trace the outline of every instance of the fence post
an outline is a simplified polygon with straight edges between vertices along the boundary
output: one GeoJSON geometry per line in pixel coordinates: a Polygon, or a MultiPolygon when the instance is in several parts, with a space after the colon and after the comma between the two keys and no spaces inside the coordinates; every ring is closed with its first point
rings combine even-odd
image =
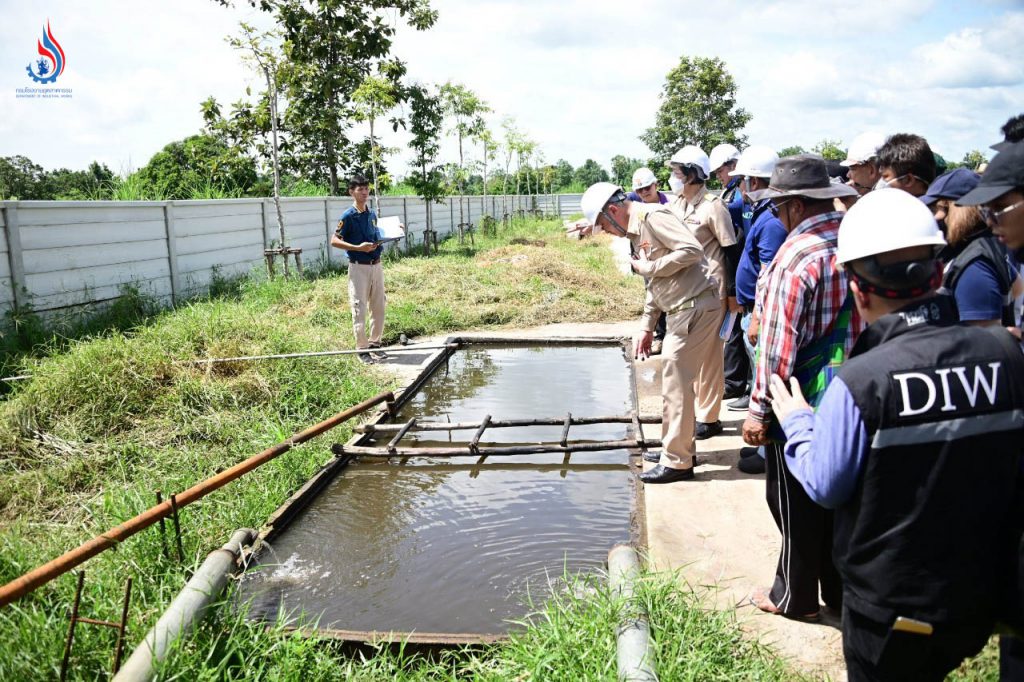
{"type": "Polygon", "coordinates": [[[14,309],[16,310],[28,304],[28,294],[25,277],[23,254],[20,236],[20,229],[17,208],[13,203],[9,202],[4,205],[5,228],[7,240],[9,265],[14,309]]]}
{"type": "Polygon", "coordinates": [[[269,207],[269,200],[265,198],[261,199],[262,211],[262,223],[263,241],[264,249],[270,248],[270,243],[267,237],[267,229],[269,221],[268,211],[269,207]]]}
{"type": "Polygon", "coordinates": [[[562,218],[561,204],[560,197],[562,195],[554,194],[555,201],[556,216],[560,219],[562,218]]]}
{"type": "Polygon", "coordinates": [[[330,243],[332,234],[329,211],[329,198],[324,198],[324,213],[326,236],[326,240],[324,249],[325,263],[329,266],[331,259],[331,248],[330,243]]]}
{"type": "Polygon", "coordinates": [[[172,306],[176,306],[180,302],[182,293],[181,289],[180,274],[177,259],[176,234],[173,201],[165,201],[163,207],[168,262],[171,287],[171,294],[172,306]]]}
{"type": "Polygon", "coordinates": [[[406,253],[410,252],[411,245],[410,234],[410,228],[408,218],[407,196],[402,196],[403,224],[406,229],[406,253]]]}

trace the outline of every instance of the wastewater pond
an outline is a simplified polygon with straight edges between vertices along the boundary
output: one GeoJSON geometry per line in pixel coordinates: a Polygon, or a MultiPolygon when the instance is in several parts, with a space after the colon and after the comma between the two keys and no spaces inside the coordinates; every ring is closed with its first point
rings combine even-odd
{"type": "MultiPolygon", "coordinates": [[[[491,457],[479,464],[476,458],[400,458],[356,461],[345,469],[273,541],[241,583],[241,597],[251,601],[250,615],[272,621],[282,609],[293,621],[301,614],[319,621],[320,628],[360,632],[379,631],[434,633],[501,634],[561,584],[563,576],[601,569],[612,544],[629,541],[633,491],[626,450],[572,454],[567,463],[561,453],[491,457]]],[[[395,420],[478,422],[489,413],[494,420],[550,417],[628,415],[633,403],[629,364],[620,346],[546,347],[468,347],[453,354],[402,409],[395,420]]],[[[483,446],[560,441],[562,426],[488,429],[479,443],[483,446]]],[[[475,434],[473,430],[412,432],[400,442],[403,447],[466,445],[475,434]]],[[[573,426],[568,440],[620,440],[629,436],[628,424],[573,426]]],[[[378,445],[385,445],[393,434],[381,435],[378,445]]]]}

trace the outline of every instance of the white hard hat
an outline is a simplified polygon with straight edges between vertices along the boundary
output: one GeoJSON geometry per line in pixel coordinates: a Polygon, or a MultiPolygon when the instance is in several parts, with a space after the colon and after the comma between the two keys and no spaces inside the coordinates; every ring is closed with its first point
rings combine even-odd
{"type": "Polygon", "coordinates": [[[666,165],[670,167],[675,164],[696,166],[702,170],[705,178],[709,177],[711,171],[708,156],[698,147],[694,145],[686,145],[674,154],[666,165]]]}
{"type": "Polygon", "coordinates": [[[632,188],[634,191],[641,188],[647,187],[657,182],[657,179],[654,173],[647,167],[641,167],[635,171],[632,177],[632,188]]]}
{"type": "Polygon", "coordinates": [[[592,225],[597,225],[597,217],[609,199],[622,190],[619,186],[609,182],[599,182],[590,186],[583,194],[581,200],[581,209],[586,219],[592,225]]]}
{"type": "Polygon", "coordinates": [[[945,245],[946,241],[929,209],[918,199],[905,191],[892,188],[885,188],[870,192],[859,199],[846,213],[842,220],[838,233],[838,262],[846,263],[875,255],[909,247],[927,245],[938,248],[945,245]]]}
{"type": "Polygon", "coordinates": [[[846,159],[841,161],[841,165],[847,167],[860,164],[869,161],[876,156],[879,149],[886,141],[887,136],[883,134],[875,132],[866,132],[856,137],[850,144],[846,159]]]}
{"type": "Polygon", "coordinates": [[[735,170],[729,173],[730,177],[741,176],[767,178],[771,177],[779,158],[778,154],[768,146],[760,145],[754,145],[747,148],[740,156],[735,170]]]}
{"type": "Polygon", "coordinates": [[[709,172],[715,172],[723,165],[740,157],[740,153],[738,149],[731,144],[725,143],[718,145],[711,150],[709,157],[709,172]]]}

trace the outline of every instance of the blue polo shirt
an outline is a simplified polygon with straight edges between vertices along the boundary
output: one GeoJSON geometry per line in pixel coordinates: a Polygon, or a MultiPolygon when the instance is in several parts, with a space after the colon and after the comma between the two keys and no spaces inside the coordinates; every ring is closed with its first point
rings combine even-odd
{"type": "Polygon", "coordinates": [[[729,211],[737,238],[740,239],[750,230],[750,216],[745,213],[746,205],[739,187],[742,177],[734,177],[724,189],[722,197],[729,211]]]}
{"type": "Polygon", "coordinates": [[[771,211],[770,200],[766,199],[754,205],[752,224],[746,236],[735,279],[737,302],[742,305],[749,306],[754,304],[757,280],[763,264],[765,267],[771,262],[787,235],[786,231],[782,223],[771,211]]]}
{"type": "MultiPolygon", "coordinates": [[[[368,208],[364,212],[359,212],[354,205],[344,211],[338,223],[336,235],[344,241],[348,243],[357,245],[366,242],[374,242],[378,240],[377,219],[376,213],[368,208]]],[[[383,248],[379,245],[372,252],[346,251],[350,262],[369,263],[380,258],[383,248]]]]}

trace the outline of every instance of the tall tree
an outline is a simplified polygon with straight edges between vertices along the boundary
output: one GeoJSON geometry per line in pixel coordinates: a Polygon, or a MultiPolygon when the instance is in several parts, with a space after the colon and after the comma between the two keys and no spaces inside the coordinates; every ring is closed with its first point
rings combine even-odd
{"type": "Polygon", "coordinates": [[[415,154],[414,162],[416,169],[411,174],[408,179],[426,205],[427,230],[433,231],[432,212],[433,204],[444,195],[444,179],[443,174],[436,165],[436,160],[444,118],[444,109],[439,95],[428,86],[414,85],[408,91],[410,108],[409,121],[409,130],[412,135],[410,146],[415,154]]]}
{"type": "Polygon", "coordinates": [[[742,147],[747,137],[739,133],[752,117],[749,113],[737,106],[736,97],[737,85],[721,59],[682,56],[679,64],[668,73],[665,85],[660,96],[661,104],[656,115],[655,125],[639,137],[660,161],[665,161],[676,151],[686,145],[692,144],[708,150],[721,143],[729,143],[742,147]]]}
{"type": "Polygon", "coordinates": [[[508,182],[511,163],[515,157],[520,146],[522,137],[516,126],[513,118],[508,117],[503,120],[502,125],[504,132],[504,139],[502,145],[505,163],[502,185],[503,203],[503,215],[507,215],[507,209],[506,204],[508,192],[508,182]]]}
{"type": "Polygon", "coordinates": [[[605,169],[592,159],[587,159],[582,165],[575,170],[574,177],[574,182],[581,184],[586,187],[598,182],[605,182],[609,181],[609,176],[605,169]]]}
{"type": "Polygon", "coordinates": [[[445,111],[453,122],[452,130],[455,134],[458,142],[459,159],[457,181],[459,195],[459,204],[460,224],[465,222],[462,197],[465,193],[466,168],[464,156],[464,140],[479,137],[486,126],[483,116],[491,111],[490,107],[471,90],[460,84],[449,81],[440,87],[440,92],[445,111]]]}
{"type": "Polygon", "coordinates": [[[836,140],[825,138],[813,147],[812,151],[827,160],[844,160],[846,157],[846,152],[841,146],[841,140],[836,140]]]}
{"type": "Polygon", "coordinates": [[[553,187],[557,191],[564,189],[573,184],[574,180],[574,169],[570,163],[563,159],[559,159],[556,163],[554,167],[553,187]]]}
{"type": "MultiPolygon", "coordinates": [[[[356,120],[369,122],[370,162],[372,173],[372,181],[374,210],[379,214],[379,192],[378,165],[382,160],[381,148],[376,144],[375,129],[376,120],[390,111],[397,105],[400,97],[400,87],[397,81],[404,72],[404,68],[393,62],[387,62],[382,65],[381,75],[367,76],[353,94],[353,101],[356,107],[356,120]]],[[[392,126],[397,129],[399,123],[395,119],[392,126]]]]}
{"type": "Polygon", "coordinates": [[[612,181],[621,186],[629,189],[631,184],[633,172],[644,165],[643,161],[639,159],[626,157],[622,155],[616,155],[611,160],[611,175],[612,181]]]}
{"type": "Polygon", "coordinates": [[[495,159],[495,155],[499,147],[490,130],[485,126],[480,132],[478,136],[481,147],[482,183],[483,204],[486,212],[486,200],[488,192],[487,188],[489,163],[495,159]]]}
{"type": "Polygon", "coordinates": [[[274,12],[284,34],[288,66],[285,93],[289,103],[286,113],[286,125],[291,132],[292,162],[301,173],[315,181],[326,180],[333,194],[339,194],[339,171],[351,163],[351,144],[346,134],[352,122],[351,97],[379,63],[388,58],[397,26],[393,16],[395,12],[416,30],[424,30],[433,25],[437,17],[428,0],[260,0],[261,8],[274,12]]]}

